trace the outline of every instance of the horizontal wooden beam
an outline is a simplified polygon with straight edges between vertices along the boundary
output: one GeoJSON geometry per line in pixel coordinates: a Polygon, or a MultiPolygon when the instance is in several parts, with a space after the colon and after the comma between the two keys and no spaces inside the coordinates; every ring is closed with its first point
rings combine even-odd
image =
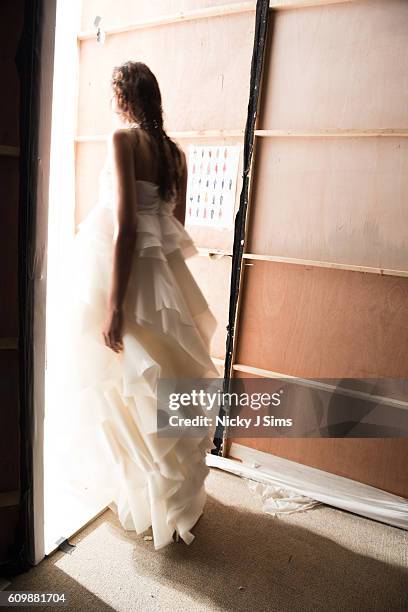
{"type": "MultiPolygon", "coordinates": [[[[248,12],[255,12],[256,8],[256,2],[239,2],[193,10],[179,12],[150,19],[141,20],[116,26],[107,26],[105,30],[103,22],[101,24],[101,28],[105,36],[109,36],[138,30],[147,29],[196,20],[213,18],[238,14],[242,14],[248,12]]],[[[356,0],[270,0],[270,9],[275,10],[287,10],[311,7],[315,7],[338,4],[351,3],[356,0]]],[[[77,37],[79,41],[97,38],[97,28],[93,29],[84,31],[78,33],[77,37]]]]}
{"type": "MultiPolygon", "coordinates": [[[[244,135],[244,129],[240,130],[201,130],[179,131],[171,131],[167,132],[170,137],[177,140],[180,139],[194,139],[198,138],[209,139],[215,138],[226,139],[243,139],[244,135]]],[[[81,143],[100,142],[104,142],[108,139],[108,134],[100,134],[98,135],[79,135],[75,137],[75,142],[81,143]]]]}
{"type": "Polygon", "coordinates": [[[258,376],[263,378],[280,379],[287,381],[291,381],[308,387],[331,392],[341,395],[372,401],[377,403],[396,407],[396,408],[408,410],[408,402],[384,396],[373,395],[369,393],[346,388],[323,382],[316,380],[299,377],[246,365],[237,363],[232,366],[233,371],[237,371],[258,376]]]}
{"type": "Polygon", "coordinates": [[[270,0],[270,8],[277,10],[285,10],[294,9],[323,6],[337,4],[353,3],[356,0],[270,0]]]}
{"type": "Polygon", "coordinates": [[[240,139],[244,138],[244,129],[234,130],[222,130],[217,129],[213,130],[171,131],[167,134],[172,138],[176,139],[205,138],[240,139]]]}
{"type": "Polygon", "coordinates": [[[242,257],[247,260],[257,260],[308,266],[330,268],[364,273],[368,273],[391,276],[404,277],[408,277],[408,271],[354,265],[352,264],[345,264],[334,262],[311,260],[259,254],[245,253],[242,257]]]}
{"type": "Polygon", "coordinates": [[[20,151],[19,147],[6,145],[0,145],[0,156],[9,157],[19,157],[20,153],[20,151]]]}
{"type": "Polygon", "coordinates": [[[388,137],[408,137],[408,129],[387,128],[371,129],[342,129],[332,128],[334,129],[310,130],[284,130],[280,129],[266,130],[255,130],[256,137],[279,138],[308,138],[312,139],[331,138],[365,138],[388,137]]]}
{"type": "MultiPolygon", "coordinates": [[[[189,21],[219,17],[256,11],[256,2],[252,1],[248,2],[239,2],[223,5],[193,10],[183,11],[150,19],[142,20],[116,26],[108,26],[104,27],[103,20],[101,26],[106,37],[107,36],[144,29],[148,29],[177,23],[181,23],[189,21]]],[[[81,41],[89,39],[96,39],[97,28],[78,33],[78,39],[81,41]]]]}
{"type": "Polygon", "coordinates": [[[222,359],[215,357],[211,357],[211,358],[215,365],[220,366],[224,366],[224,359],[222,359]]]}
{"type": "MultiPolygon", "coordinates": [[[[366,129],[362,130],[354,129],[339,129],[310,130],[284,130],[280,129],[268,130],[255,130],[255,136],[263,138],[308,138],[312,139],[331,138],[362,138],[393,137],[404,138],[408,137],[408,129],[387,128],[379,129],[366,129]]],[[[244,129],[230,130],[225,130],[215,129],[213,130],[199,130],[169,131],[168,134],[171,138],[178,139],[212,138],[235,139],[240,139],[244,137],[244,129]]],[[[79,135],[75,137],[75,142],[103,142],[108,138],[108,134],[91,134],[89,135],[79,135]]]]}

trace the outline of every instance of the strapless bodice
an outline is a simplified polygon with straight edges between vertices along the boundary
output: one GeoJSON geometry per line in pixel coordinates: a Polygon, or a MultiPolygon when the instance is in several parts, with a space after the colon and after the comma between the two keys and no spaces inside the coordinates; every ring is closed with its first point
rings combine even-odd
{"type": "MultiPolygon", "coordinates": [[[[137,195],[137,200],[135,204],[137,211],[137,217],[136,230],[137,234],[135,252],[136,257],[152,257],[166,262],[169,254],[179,251],[184,258],[193,256],[198,252],[192,239],[182,224],[173,214],[177,201],[164,201],[159,195],[159,185],[153,182],[144,180],[135,180],[137,195]]],[[[117,221],[113,212],[114,207],[113,186],[113,173],[106,162],[99,176],[99,191],[97,203],[91,209],[84,219],[78,225],[78,233],[92,241],[94,248],[106,253],[111,248],[117,221]]]]}
{"type": "MultiPolygon", "coordinates": [[[[158,184],[150,181],[135,179],[137,195],[137,213],[143,215],[172,215],[177,201],[165,201],[160,197],[158,184]]],[[[99,180],[99,195],[98,204],[107,208],[113,209],[113,192],[112,171],[108,163],[105,164],[100,173],[99,180]]]]}

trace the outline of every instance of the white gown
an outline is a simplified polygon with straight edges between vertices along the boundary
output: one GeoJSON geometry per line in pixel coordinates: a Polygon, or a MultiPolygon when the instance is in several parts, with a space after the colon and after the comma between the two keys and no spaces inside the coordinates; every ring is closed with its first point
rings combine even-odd
{"type": "Polygon", "coordinates": [[[108,159],[100,176],[99,201],[80,225],[69,256],[70,276],[69,317],[66,327],[67,348],[65,361],[66,391],[71,399],[74,444],[83,457],[84,464],[92,464],[92,487],[99,493],[108,495],[124,529],[142,533],[151,526],[155,548],[159,549],[171,542],[175,528],[188,545],[194,538],[191,529],[202,514],[206,496],[204,481],[209,471],[205,461],[206,452],[214,447],[210,430],[200,437],[183,436],[164,438],[157,435],[156,413],[157,383],[160,377],[178,379],[220,377],[209,355],[209,343],[216,327],[216,320],[185,262],[185,258],[197,253],[191,237],[173,214],[175,203],[161,201],[156,183],[136,180],[138,214],[136,247],[124,307],[123,351],[118,355],[104,345],[102,330],[107,311],[107,297],[112,266],[114,224],[111,172],[108,159]]]}

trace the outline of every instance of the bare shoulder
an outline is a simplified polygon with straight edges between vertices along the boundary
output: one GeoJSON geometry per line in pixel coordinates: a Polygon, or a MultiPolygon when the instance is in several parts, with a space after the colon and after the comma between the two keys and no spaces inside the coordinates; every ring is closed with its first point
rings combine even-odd
{"type": "Polygon", "coordinates": [[[118,128],[110,132],[108,139],[108,154],[113,163],[124,163],[131,163],[133,146],[132,143],[132,136],[127,128],[118,128]]]}
{"type": "Polygon", "coordinates": [[[133,130],[126,128],[117,128],[110,133],[109,138],[110,144],[114,146],[119,148],[128,147],[132,142],[135,137],[132,133],[133,130]]]}

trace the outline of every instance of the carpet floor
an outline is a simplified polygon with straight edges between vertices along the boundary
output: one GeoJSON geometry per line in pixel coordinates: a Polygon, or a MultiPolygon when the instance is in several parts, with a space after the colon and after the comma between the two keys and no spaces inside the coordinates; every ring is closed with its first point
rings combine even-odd
{"type": "Polygon", "coordinates": [[[86,612],[112,610],[128,612],[141,610],[167,612],[192,611],[323,612],[395,612],[408,610],[408,533],[401,530],[325,506],[319,506],[309,511],[277,518],[263,513],[260,499],[250,492],[247,480],[212,468],[206,482],[208,495],[204,514],[194,529],[196,539],[189,547],[180,541],[156,552],[151,540],[122,529],[114,513],[109,509],[69,541],[76,546],[70,555],[58,550],[28,572],[15,578],[7,590],[35,590],[66,593],[69,601],[61,610],[86,612]]]}

